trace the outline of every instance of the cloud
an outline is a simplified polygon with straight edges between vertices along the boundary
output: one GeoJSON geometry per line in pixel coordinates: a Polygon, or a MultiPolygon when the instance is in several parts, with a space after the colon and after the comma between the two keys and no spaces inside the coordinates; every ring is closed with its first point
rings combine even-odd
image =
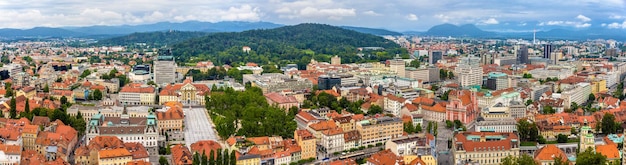
{"type": "Polygon", "coordinates": [[[622,19],[626,18],[626,16],[618,15],[612,15],[608,17],[610,18],[608,19],[622,19]]]}
{"type": "Polygon", "coordinates": [[[380,14],[374,11],[371,10],[363,12],[364,15],[375,16],[380,16],[383,14],[380,14]]]}
{"type": "Polygon", "coordinates": [[[583,22],[588,22],[592,20],[590,18],[583,15],[581,15],[579,14],[576,18],[582,21],[583,22]]]}
{"type": "Polygon", "coordinates": [[[340,20],[344,17],[355,16],[356,14],[355,9],[336,8],[330,9],[319,9],[312,7],[306,7],[299,12],[299,17],[323,17],[334,20],[340,20]]]}
{"type": "Polygon", "coordinates": [[[621,23],[615,22],[614,22],[606,25],[607,28],[612,29],[626,29],[626,20],[621,23]]]}
{"type": "Polygon", "coordinates": [[[494,18],[489,18],[489,19],[481,21],[481,23],[486,24],[499,24],[499,21],[494,18]]]}
{"type": "Polygon", "coordinates": [[[408,14],[406,17],[407,20],[412,21],[417,21],[418,19],[417,15],[413,14],[408,14]]]}
{"type": "Polygon", "coordinates": [[[451,18],[452,17],[442,14],[438,14],[434,16],[434,17],[438,19],[442,22],[449,22],[451,18]]]}

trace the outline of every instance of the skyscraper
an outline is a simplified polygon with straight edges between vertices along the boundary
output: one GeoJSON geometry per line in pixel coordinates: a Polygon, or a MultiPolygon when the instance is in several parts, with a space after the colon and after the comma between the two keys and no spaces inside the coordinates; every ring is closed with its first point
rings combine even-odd
{"type": "Polygon", "coordinates": [[[548,44],[544,45],[544,47],[543,58],[550,59],[550,54],[551,54],[553,50],[552,45],[548,44]]]}
{"type": "Polygon", "coordinates": [[[443,59],[443,52],[441,51],[431,51],[429,55],[429,63],[432,64],[436,64],[439,60],[443,59]]]}
{"type": "Polygon", "coordinates": [[[459,63],[457,63],[457,67],[455,69],[455,74],[459,83],[462,87],[468,87],[476,85],[481,85],[482,83],[482,78],[483,72],[482,67],[479,66],[479,64],[480,58],[475,57],[471,56],[466,57],[460,58],[459,63]]]}
{"type": "Polygon", "coordinates": [[[174,83],[176,79],[176,67],[177,67],[174,59],[171,53],[171,50],[160,50],[156,60],[154,62],[154,82],[159,85],[166,84],[174,83]]]}
{"type": "Polygon", "coordinates": [[[521,46],[520,49],[517,50],[517,60],[518,64],[528,64],[529,62],[528,52],[528,48],[525,46],[521,46]]]}

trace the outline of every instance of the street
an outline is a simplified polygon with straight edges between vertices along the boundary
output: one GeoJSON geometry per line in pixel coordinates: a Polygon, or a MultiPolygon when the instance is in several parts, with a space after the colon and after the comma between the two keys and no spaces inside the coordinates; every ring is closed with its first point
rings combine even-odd
{"type": "Polygon", "coordinates": [[[184,128],[185,140],[186,146],[190,147],[192,143],[202,140],[213,140],[219,142],[215,131],[214,130],[213,125],[206,114],[206,108],[184,108],[185,118],[185,130],[184,128]]]}

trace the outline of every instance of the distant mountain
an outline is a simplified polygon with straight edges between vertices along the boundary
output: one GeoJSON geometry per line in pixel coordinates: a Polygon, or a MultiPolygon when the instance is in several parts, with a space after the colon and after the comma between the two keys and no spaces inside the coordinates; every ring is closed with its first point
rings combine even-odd
{"type": "Polygon", "coordinates": [[[342,26],[340,27],[345,29],[352,30],[353,30],[358,32],[370,34],[382,36],[386,35],[397,36],[402,35],[402,33],[392,31],[384,29],[369,28],[361,27],[346,26],[342,26]]]}
{"type": "Polygon", "coordinates": [[[218,64],[226,64],[252,62],[263,64],[275,63],[274,64],[296,63],[301,67],[305,67],[309,63],[312,58],[320,61],[330,61],[330,57],[336,55],[340,56],[343,62],[355,62],[361,60],[367,60],[378,61],[392,58],[397,54],[407,54],[406,50],[401,48],[398,44],[375,35],[367,34],[328,25],[308,23],[291,26],[286,26],[274,29],[254,30],[239,32],[233,32],[215,33],[199,38],[195,38],[176,44],[172,46],[173,53],[179,61],[183,62],[192,58],[206,60],[210,60],[218,64]],[[380,47],[385,48],[385,53],[381,53],[364,58],[357,56],[357,47],[380,47]],[[241,49],[245,46],[250,47],[251,52],[245,52],[241,49]]]}
{"type": "Polygon", "coordinates": [[[138,25],[105,26],[72,27],[66,27],[65,29],[88,34],[128,34],[138,32],[142,32],[165,31],[169,30],[182,31],[194,31],[217,32],[238,32],[247,30],[260,29],[268,29],[275,28],[283,26],[283,25],[266,22],[252,22],[232,21],[218,22],[214,23],[208,22],[190,21],[178,23],[165,22],[161,22],[152,24],[138,25]]]}
{"type": "Polygon", "coordinates": [[[490,32],[484,31],[471,24],[468,24],[460,26],[455,25],[451,24],[444,24],[440,25],[437,25],[432,27],[427,31],[421,34],[421,35],[428,36],[441,36],[445,37],[449,36],[458,37],[486,37],[495,35],[495,33],[494,32],[490,32]]]}
{"type": "Polygon", "coordinates": [[[158,47],[172,44],[184,41],[193,38],[205,36],[210,33],[204,32],[195,32],[173,31],[160,31],[158,32],[134,33],[124,36],[116,37],[107,39],[99,40],[96,45],[104,46],[123,45],[130,45],[138,43],[144,43],[153,47],[158,47]]]}
{"type": "Polygon", "coordinates": [[[72,37],[83,36],[87,34],[58,28],[38,27],[34,27],[36,28],[21,30],[23,29],[0,29],[0,37],[7,38],[29,38],[36,37],[40,38],[59,37],[72,37]]]}

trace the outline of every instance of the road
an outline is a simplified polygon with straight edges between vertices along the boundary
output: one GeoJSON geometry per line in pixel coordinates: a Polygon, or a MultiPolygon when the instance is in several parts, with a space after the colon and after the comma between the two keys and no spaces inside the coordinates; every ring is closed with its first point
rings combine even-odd
{"type": "Polygon", "coordinates": [[[185,137],[185,142],[188,147],[193,143],[203,140],[213,140],[219,142],[218,138],[212,123],[206,113],[206,108],[184,108],[185,118],[185,127],[184,131],[185,137]]]}

